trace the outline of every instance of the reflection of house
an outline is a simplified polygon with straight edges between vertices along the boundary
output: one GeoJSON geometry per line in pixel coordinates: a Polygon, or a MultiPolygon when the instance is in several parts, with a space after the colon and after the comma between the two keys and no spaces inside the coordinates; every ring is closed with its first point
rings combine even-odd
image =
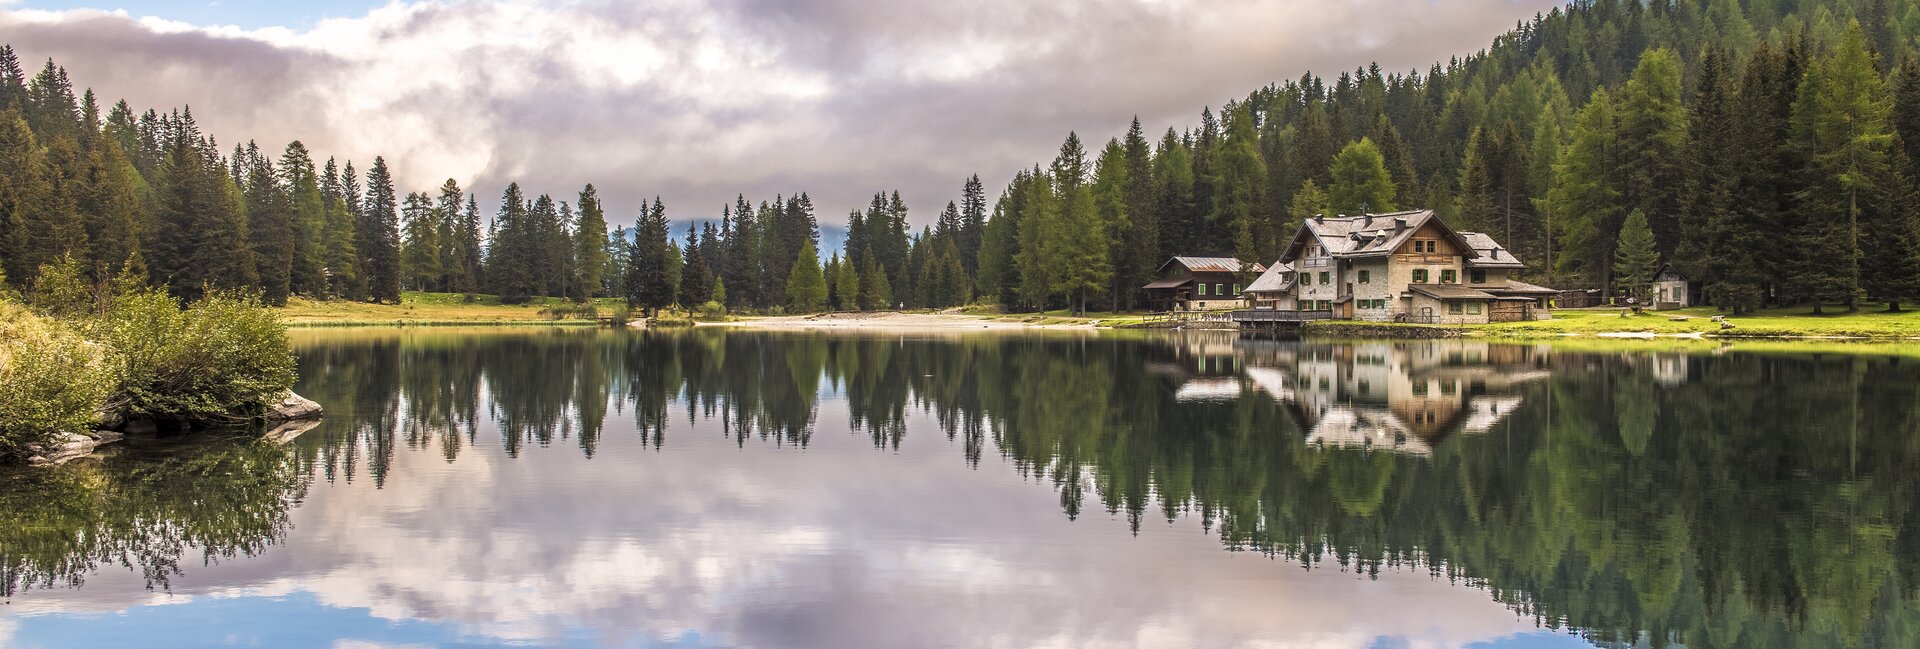
{"type": "Polygon", "coordinates": [[[1698,305],[1697,299],[1698,291],[1692,290],[1692,284],[1677,270],[1670,265],[1665,265],[1656,273],[1653,285],[1653,307],[1658,310],[1673,309],[1698,305]]]}
{"type": "Polygon", "coordinates": [[[1485,433],[1511,414],[1523,401],[1517,386],[1548,376],[1545,351],[1538,347],[1456,341],[1440,343],[1381,343],[1285,345],[1261,342],[1242,345],[1246,366],[1231,385],[1216,375],[1195,377],[1179,390],[1182,400],[1218,400],[1238,398],[1243,394],[1260,393],[1294,409],[1310,443],[1333,446],[1371,448],[1414,454],[1430,454],[1432,445],[1452,435],[1485,433]]]}
{"type": "Polygon", "coordinates": [[[1231,309],[1242,305],[1241,294],[1247,278],[1263,272],[1267,269],[1259,264],[1247,264],[1232,258],[1198,257],[1174,257],[1163,264],[1156,273],[1156,279],[1142,288],[1147,292],[1149,307],[1157,311],[1231,309]]]}
{"type": "Polygon", "coordinates": [[[1296,306],[1300,310],[1332,310],[1337,318],[1383,321],[1392,320],[1444,323],[1478,323],[1548,318],[1554,290],[1510,279],[1509,274],[1526,266],[1486,234],[1454,231],[1427,209],[1386,214],[1331,218],[1318,216],[1305,222],[1290,242],[1278,263],[1294,269],[1296,306]]]}

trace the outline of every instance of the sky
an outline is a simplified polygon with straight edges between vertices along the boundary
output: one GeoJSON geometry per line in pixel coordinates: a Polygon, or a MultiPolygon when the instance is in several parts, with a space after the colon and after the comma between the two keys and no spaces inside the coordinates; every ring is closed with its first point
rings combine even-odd
{"type": "Polygon", "coordinates": [[[1378,61],[1388,71],[1416,69],[1485,48],[1496,34],[1558,3],[1553,0],[1083,0],[1068,2],[909,0],[547,0],[388,2],[158,2],[0,0],[0,35],[29,67],[53,59],[108,102],[123,98],[137,109],[191,106],[198,123],[225,146],[251,139],[276,152],[292,139],[365,169],[377,154],[394,166],[403,190],[430,190],[451,178],[495,203],[508,181],[567,200],[587,182],[595,184],[615,223],[629,221],[648,197],[661,196],[675,219],[712,218],[739,193],[756,201],[807,191],[822,223],[836,223],[878,191],[900,190],[916,223],[928,223],[976,172],[994,195],[1017,170],[1050,160],[1069,131],[1079,132],[1090,150],[1123,132],[1136,114],[1150,134],[1195,125],[1201,110],[1311,70],[1329,77],[1378,61]]]}

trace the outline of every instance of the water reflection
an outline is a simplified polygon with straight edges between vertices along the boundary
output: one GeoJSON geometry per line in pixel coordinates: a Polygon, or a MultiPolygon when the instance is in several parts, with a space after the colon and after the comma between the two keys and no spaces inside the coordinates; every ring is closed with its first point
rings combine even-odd
{"type": "Polygon", "coordinates": [[[48,473],[11,475],[0,498],[0,544],[20,624],[60,628],[62,611],[123,609],[140,600],[105,579],[126,563],[149,589],[248,596],[311,593],[318,606],[443,625],[425,639],[623,646],[630,639],[727,646],[1252,645],[1256,640],[1365,646],[1385,638],[1455,646],[1545,627],[1606,645],[1915,647],[1920,519],[1911,515],[1920,470],[1920,363],[1894,355],[1563,349],[1466,341],[1351,343],[1249,341],[1230,337],[832,337],[697,331],[673,334],[590,332],[324,332],[301,344],[301,391],[329,405],[327,421],[286,446],[260,443],[121,455],[48,473]],[[203,569],[180,566],[193,553],[211,557],[203,569]]]}

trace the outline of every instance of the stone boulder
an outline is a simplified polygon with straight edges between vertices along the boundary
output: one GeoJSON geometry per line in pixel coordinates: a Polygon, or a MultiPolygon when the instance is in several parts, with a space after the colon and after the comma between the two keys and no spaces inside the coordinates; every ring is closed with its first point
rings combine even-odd
{"type": "Polygon", "coordinates": [[[289,391],[281,398],[271,405],[266,415],[266,419],[269,424],[317,419],[323,415],[324,410],[320,404],[289,391]]]}

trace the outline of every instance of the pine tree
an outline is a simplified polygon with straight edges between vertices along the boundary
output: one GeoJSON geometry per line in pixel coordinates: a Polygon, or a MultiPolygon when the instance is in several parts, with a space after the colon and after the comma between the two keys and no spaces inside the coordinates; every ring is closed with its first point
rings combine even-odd
{"type": "Polygon", "coordinates": [[[964,185],[960,207],[961,223],[960,235],[957,242],[961,256],[970,277],[977,272],[977,261],[983,240],[986,217],[986,206],[985,191],[978,174],[969,177],[964,185]]]}
{"type": "Polygon", "coordinates": [[[675,273],[678,255],[669,238],[669,225],[664,206],[656,196],[650,209],[645,209],[636,224],[630,263],[633,270],[628,279],[628,301],[630,306],[645,309],[650,316],[673,303],[676,289],[675,273]]]}
{"type": "Polygon", "coordinates": [[[1621,188],[1625,207],[1644,211],[1655,234],[1657,245],[1663,257],[1671,257],[1681,237],[1681,221],[1688,193],[1686,169],[1687,119],[1681,96],[1682,67],[1676,54],[1669,49],[1653,49],[1644,54],[1619,99],[1618,132],[1621,166],[1625,171],[1621,188]]]}
{"type": "Polygon", "coordinates": [[[443,274],[441,254],[440,225],[437,212],[433,207],[429,196],[416,192],[409,192],[404,200],[402,211],[405,223],[402,248],[402,281],[403,287],[419,291],[432,291],[443,274]]]}
{"type": "MultiPolygon", "coordinates": [[[[1133,310],[1134,301],[1141,293],[1139,287],[1147,283],[1160,262],[1161,204],[1157,196],[1151,145],[1145,138],[1137,115],[1133,120],[1123,144],[1125,161],[1125,183],[1124,194],[1127,228],[1123,252],[1114,260],[1116,282],[1120,299],[1117,308],[1121,310],[1133,310]]],[[[970,251],[960,250],[964,261],[970,251]]]]}
{"type": "Polygon", "coordinates": [[[1194,182],[1188,150],[1173,130],[1169,129],[1164,135],[1154,157],[1154,170],[1155,194],[1159,202],[1160,229],[1159,233],[1160,251],[1153,257],[1156,268],[1160,261],[1170,256],[1197,254],[1197,220],[1193,215],[1195,211],[1194,182]]]}
{"type": "Polygon", "coordinates": [[[1395,211],[1394,196],[1396,192],[1395,184],[1379,149],[1371,139],[1363,138],[1344,147],[1335,158],[1331,172],[1334,184],[1329,192],[1329,203],[1333,211],[1348,214],[1382,213],[1395,211]]]}
{"type": "Polygon", "coordinates": [[[1887,171],[1875,178],[1871,201],[1876,215],[1875,225],[1862,235],[1862,287],[1868,296],[1885,301],[1889,312],[1901,312],[1903,300],[1920,299],[1920,189],[1916,188],[1912,164],[1900,147],[1893,147],[1887,171]]]}
{"type": "Polygon", "coordinates": [[[1809,166],[1809,186],[1800,193],[1802,219],[1794,230],[1798,262],[1793,265],[1795,293],[1813,301],[1818,314],[1821,301],[1841,301],[1852,312],[1857,306],[1861,275],[1860,223],[1863,213],[1872,208],[1869,195],[1877,178],[1889,172],[1887,155],[1894,139],[1890,124],[1891,104],[1858,22],[1853,22],[1838,47],[1813,65],[1801,86],[1793,117],[1794,140],[1809,166]]]}
{"type": "Polygon", "coordinates": [[[707,253],[712,244],[710,240],[702,240],[703,231],[696,227],[689,227],[688,244],[683,248],[684,268],[679,288],[680,302],[685,305],[693,306],[703,303],[709,298],[712,292],[713,279],[707,253]]]}
{"type": "Polygon", "coordinates": [[[1615,134],[1616,128],[1611,97],[1603,90],[1596,90],[1586,106],[1577,113],[1567,146],[1560,156],[1548,202],[1560,228],[1557,238],[1564,253],[1557,261],[1562,272],[1577,273],[1591,283],[1609,287],[1614,285],[1612,266],[1614,246],[1623,213],[1618,177],[1619,165],[1615,134]]]}
{"type": "Polygon", "coordinates": [[[815,246],[810,240],[803,243],[791,267],[786,288],[787,308],[793,313],[817,313],[825,308],[827,294],[826,283],[820,267],[815,246]]]}
{"type": "Polygon", "coordinates": [[[1703,52],[1693,106],[1690,112],[1690,161],[1696,196],[1681,229],[1682,240],[1673,264],[1687,276],[1703,283],[1706,294],[1716,305],[1741,315],[1761,306],[1764,278],[1754,253],[1762,245],[1756,227],[1741,216],[1737,204],[1741,170],[1739,130],[1737,123],[1736,91],[1729,58],[1725,51],[1715,46],[1703,52]]]}
{"type": "Polygon", "coordinates": [[[369,298],[376,302],[398,303],[400,298],[401,271],[399,253],[398,208],[394,183],[383,157],[376,157],[373,167],[367,174],[366,193],[357,234],[364,266],[369,298]]]}
{"type": "Polygon", "coordinates": [[[592,184],[587,184],[581,191],[578,198],[578,220],[573,237],[574,275],[570,296],[578,300],[589,300],[600,293],[608,258],[605,246],[607,227],[603,209],[595,188],[592,184]]]}
{"type": "Polygon", "coordinates": [[[1229,104],[1225,113],[1227,117],[1227,133],[1217,155],[1212,182],[1213,198],[1212,226],[1214,230],[1228,237],[1230,243],[1223,242],[1216,245],[1244,263],[1253,263],[1266,255],[1275,246],[1271,220],[1264,216],[1271,213],[1265,204],[1267,171],[1257,145],[1257,134],[1251,109],[1229,104]]]}
{"type": "Polygon", "coordinates": [[[1307,219],[1326,214],[1330,209],[1330,198],[1312,179],[1306,179],[1294,193],[1288,212],[1287,232],[1290,237],[1307,219]]]}
{"type": "Polygon", "coordinates": [[[1654,237],[1643,211],[1635,210],[1627,216],[1622,226],[1614,252],[1615,287],[1630,296],[1644,299],[1658,269],[1658,254],[1654,237]]]}
{"type": "Polygon", "coordinates": [[[329,292],[326,276],[326,208],[320,181],[311,154],[300,141],[293,141],[286,146],[280,158],[278,183],[290,202],[293,253],[290,271],[290,289],[293,293],[318,298],[325,298],[329,292]]]}
{"type": "Polygon", "coordinates": [[[487,273],[492,290],[505,303],[513,304],[527,301],[534,294],[530,224],[528,204],[518,183],[510,183],[503,193],[498,210],[493,221],[493,230],[486,257],[488,262],[487,273]]]}
{"type": "Polygon", "coordinates": [[[253,143],[249,142],[242,165],[248,170],[244,187],[251,253],[263,300],[268,304],[284,305],[292,290],[292,276],[298,250],[292,198],[281,184],[270,160],[263,156],[253,143]]]}
{"type": "Polygon", "coordinates": [[[325,206],[325,264],[330,297],[356,298],[363,293],[360,271],[355,215],[352,206],[355,202],[352,164],[348,163],[343,174],[336,172],[335,160],[329,159],[324,168],[322,180],[322,195],[325,206]]]}
{"type": "Polygon", "coordinates": [[[861,291],[859,276],[850,258],[837,258],[837,263],[834,264],[833,289],[836,299],[833,305],[837,310],[848,311],[857,311],[861,309],[860,301],[861,291]]]}

